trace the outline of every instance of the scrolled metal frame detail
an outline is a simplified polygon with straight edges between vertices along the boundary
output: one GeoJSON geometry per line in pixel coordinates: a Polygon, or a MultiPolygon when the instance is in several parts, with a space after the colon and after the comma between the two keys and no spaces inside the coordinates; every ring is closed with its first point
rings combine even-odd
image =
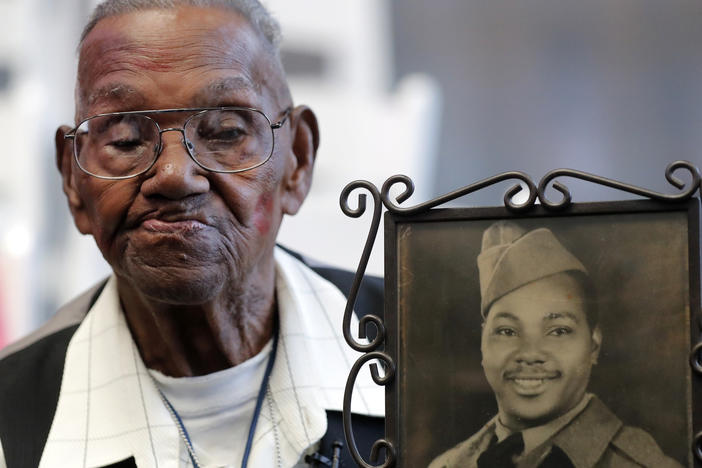
{"type": "MultiPolygon", "coordinates": [[[[690,353],[690,366],[695,373],[702,376],[702,340],[693,347],[690,353]]],[[[702,462],[702,432],[699,432],[694,436],[692,450],[695,457],[699,462],[702,462]]]]}
{"type": "Polygon", "coordinates": [[[375,338],[367,343],[356,341],[351,332],[351,320],[358,293],[379,228],[382,210],[380,193],[375,185],[367,181],[353,181],[343,189],[340,198],[340,205],[343,212],[349,217],[358,218],[366,212],[367,193],[358,194],[356,209],[349,205],[350,194],[358,189],[366,189],[373,197],[373,213],[370,229],[348,297],[343,320],[343,334],[347,343],[352,349],[364,353],[353,365],[348,378],[344,394],[343,419],[344,431],[348,447],[352,457],[357,464],[365,468],[390,468],[395,465],[396,453],[394,445],[386,439],[380,439],[374,443],[371,453],[371,460],[376,461],[381,448],[385,448],[385,461],[380,465],[372,465],[367,463],[360,454],[354,440],[351,418],[351,403],[354,384],[361,367],[371,359],[378,359],[385,364],[385,374],[380,377],[376,363],[371,364],[371,375],[376,385],[386,385],[393,380],[395,373],[395,363],[389,355],[377,350],[385,341],[385,327],[382,319],[374,315],[365,315],[359,322],[358,337],[364,340],[367,336],[367,326],[372,323],[377,331],[375,338]]]}
{"type": "Polygon", "coordinates": [[[693,451],[695,456],[698,461],[702,462],[702,432],[698,432],[694,437],[693,442],[693,451]]]}
{"type": "Polygon", "coordinates": [[[385,439],[377,440],[372,447],[370,457],[371,461],[376,461],[379,455],[380,449],[385,449],[386,456],[382,465],[372,465],[365,462],[357,449],[353,432],[351,418],[351,405],[352,393],[356,378],[363,365],[370,360],[377,359],[383,362],[385,366],[385,372],[382,377],[378,371],[377,364],[373,363],[370,366],[372,378],[377,385],[386,385],[392,381],[395,375],[395,365],[391,357],[384,352],[376,351],[372,351],[361,356],[352,367],[345,388],[343,407],[343,424],[346,441],[352,456],[358,465],[367,468],[389,468],[395,466],[396,454],[396,450],[393,444],[385,439]]]}
{"type": "Polygon", "coordinates": [[[343,320],[343,334],[348,346],[359,352],[370,352],[379,348],[384,340],[385,328],[382,319],[373,315],[364,316],[359,322],[359,337],[364,340],[367,336],[366,329],[367,323],[372,323],[376,326],[377,336],[370,342],[365,344],[355,340],[350,331],[353,310],[360,287],[378,231],[382,211],[380,194],[376,186],[367,181],[354,181],[346,186],[343,190],[340,197],[340,205],[342,210],[347,216],[355,218],[362,216],[366,210],[366,194],[362,193],[358,196],[356,208],[351,208],[348,202],[350,195],[354,190],[363,188],[369,191],[374,200],[372,222],[355,276],[348,297],[343,320]]]}
{"type": "Polygon", "coordinates": [[[431,200],[412,207],[400,207],[399,205],[411,196],[414,190],[414,185],[409,177],[402,175],[396,175],[388,178],[382,186],[381,195],[382,202],[389,211],[396,214],[409,215],[417,214],[490,186],[506,180],[515,179],[524,183],[529,191],[529,195],[525,203],[517,203],[513,201],[514,196],[523,190],[520,184],[510,187],[505,194],[504,201],[506,207],[515,212],[527,210],[534,205],[537,195],[536,186],[528,175],[522,172],[512,171],[495,175],[431,200]],[[391,187],[399,183],[403,184],[406,188],[393,201],[390,196],[391,187]]]}
{"type": "Polygon", "coordinates": [[[559,169],[551,171],[542,178],[538,186],[538,197],[544,207],[551,210],[561,210],[567,208],[571,202],[570,190],[566,186],[555,179],[562,177],[572,177],[617,189],[644,197],[666,202],[677,202],[689,199],[700,189],[701,179],[699,170],[688,161],[676,161],[666,166],[665,177],[668,182],[681,192],[674,194],[665,194],[649,190],[629,184],[588,173],[571,169],[559,169]],[[561,193],[562,197],[559,202],[551,202],[546,195],[546,190],[551,181],[554,189],[561,193]],[[690,173],[692,180],[688,188],[682,180],[675,176],[675,172],[680,169],[685,169],[690,173]]]}
{"type": "MultiPolygon", "coordinates": [[[[408,176],[396,175],[387,179],[380,190],[369,181],[359,180],[349,183],[342,191],[340,198],[340,208],[348,217],[360,218],[367,210],[367,193],[358,193],[356,208],[350,206],[349,199],[355,190],[367,190],[373,198],[373,214],[368,234],[348,297],[343,320],[343,334],[348,346],[363,354],[353,365],[346,383],[343,408],[343,422],[345,435],[351,455],[358,465],[365,468],[391,468],[395,466],[397,449],[390,440],[382,439],[375,442],[371,451],[371,460],[376,462],[380,449],[385,449],[385,461],[380,465],[369,465],[359,453],[354,438],[351,419],[351,403],[354,384],[362,366],[369,361],[375,359],[383,363],[384,375],[380,375],[377,364],[372,363],[370,367],[372,378],[377,385],[386,386],[396,378],[396,364],[390,355],[378,350],[386,339],[386,330],[382,319],[374,315],[363,316],[359,322],[358,336],[362,341],[355,340],[351,332],[351,319],[359,290],[379,228],[383,206],[393,214],[407,216],[419,214],[459,198],[507,180],[515,180],[521,182],[507,189],[503,198],[505,207],[511,212],[518,213],[532,209],[538,200],[543,208],[550,211],[560,211],[568,208],[573,201],[569,188],[556,179],[567,177],[575,178],[655,200],[666,202],[681,202],[692,198],[698,191],[702,192],[702,179],[698,168],[688,161],[676,161],[666,166],[665,179],[680,192],[672,194],[661,193],[600,176],[572,169],[558,169],[548,172],[536,185],[526,173],[515,171],[505,172],[479,181],[425,202],[409,207],[399,206],[414,193],[414,184],[408,176]],[[561,199],[555,203],[547,198],[546,193],[549,186],[561,194],[561,199]],[[687,171],[692,179],[688,186],[675,173],[681,170],[687,171]],[[523,190],[525,185],[528,192],[526,201],[519,203],[514,201],[514,197],[523,190]],[[377,334],[372,340],[366,341],[369,324],[374,324],[377,334]],[[390,195],[392,188],[398,184],[404,185],[403,191],[394,197],[390,195]]],[[[690,355],[690,365],[695,372],[702,376],[702,340],[692,347],[690,355]]],[[[702,431],[694,436],[693,449],[696,458],[702,462],[702,431]]]]}

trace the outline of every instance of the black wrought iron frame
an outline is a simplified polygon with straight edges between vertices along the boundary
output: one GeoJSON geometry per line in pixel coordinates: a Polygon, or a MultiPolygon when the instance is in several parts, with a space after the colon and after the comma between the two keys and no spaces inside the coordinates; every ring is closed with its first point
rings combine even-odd
{"type": "MultiPolygon", "coordinates": [[[[351,419],[351,401],[356,378],[363,365],[374,360],[381,362],[383,369],[381,374],[376,363],[370,363],[371,376],[377,385],[386,386],[386,408],[397,403],[397,390],[394,385],[397,375],[397,364],[389,351],[397,348],[397,330],[389,330],[382,317],[367,315],[360,320],[357,339],[352,335],[351,322],[353,310],[380,224],[384,206],[392,220],[426,217],[433,209],[459,198],[505,181],[517,181],[505,193],[503,201],[506,212],[514,215],[540,213],[573,213],[578,211],[577,205],[573,205],[570,189],[558,179],[575,178],[635,195],[664,204],[675,204],[689,200],[702,191],[702,180],[699,169],[688,161],[677,161],[667,165],[664,178],[678,191],[671,194],[657,192],[619,181],[572,169],[556,169],[543,176],[537,184],[525,173],[515,171],[498,174],[425,202],[409,207],[400,206],[414,192],[414,185],[409,177],[402,175],[393,176],[387,179],[380,190],[372,183],[362,180],[351,182],[343,190],[340,196],[340,207],[348,217],[359,218],[367,211],[367,194],[371,195],[373,203],[372,220],[345,309],[343,324],[344,337],[350,347],[363,354],[352,367],[347,380],[343,405],[343,422],[348,447],[355,462],[365,468],[388,468],[396,466],[398,450],[396,439],[397,429],[386,421],[386,437],[375,442],[370,453],[370,462],[377,463],[384,448],[384,460],[378,465],[368,463],[359,453],[354,437],[351,419]],[[352,207],[349,201],[353,193],[362,189],[369,193],[358,193],[356,206],[352,207]],[[549,189],[559,192],[560,200],[553,201],[546,196],[549,189]],[[525,202],[515,202],[515,196],[524,190],[528,191],[525,202]],[[400,194],[391,198],[391,192],[397,184],[403,187],[400,194]],[[369,324],[376,329],[375,337],[367,341],[369,324]],[[688,172],[689,180],[685,181],[679,177],[682,172],[688,172]]],[[[696,377],[702,380],[702,314],[696,310],[698,328],[693,337],[690,364],[696,377]]],[[[693,406],[694,435],[693,450],[695,457],[695,466],[702,466],[702,408],[693,406]]],[[[696,255],[699,262],[699,225],[696,234],[689,239],[691,255],[696,255]]],[[[397,302],[396,289],[386,287],[385,300],[387,317],[388,305],[397,302]]],[[[700,277],[690,278],[697,301],[698,306],[700,277]]],[[[392,253],[386,255],[386,272],[393,267],[395,259],[392,253]]]]}

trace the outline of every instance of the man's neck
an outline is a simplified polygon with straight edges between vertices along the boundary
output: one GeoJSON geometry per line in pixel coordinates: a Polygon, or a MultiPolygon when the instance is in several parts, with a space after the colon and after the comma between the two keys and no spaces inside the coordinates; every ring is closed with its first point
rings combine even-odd
{"type": "Polygon", "coordinates": [[[146,366],[169,376],[176,377],[204,375],[237,365],[256,355],[272,337],[274,314],[276,310],[274,268],[269,275],[257,281],[248,281],[246,286],[242,285],[223,288],[222,292],[206,303],[194,305],[175,305],[153,300],[139,292],[136,288],[118,279],[118,288],[121,304],[131,333],[146,366]]]}

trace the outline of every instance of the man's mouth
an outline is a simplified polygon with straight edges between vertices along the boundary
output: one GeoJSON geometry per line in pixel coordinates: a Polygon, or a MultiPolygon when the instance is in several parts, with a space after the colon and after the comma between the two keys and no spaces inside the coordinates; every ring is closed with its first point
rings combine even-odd
{"type": "Polygon", "coordinates": [[[168,221],[160,219],[152,218],[143,221],[141,225],[145,230],[156,233],[162,233],[166,234],[173,233],[192,233],[206,228],[206,225],[197,220],[187,219],[168,221]]]}
{"type": "Polygon", "coordinates": [[[506,380],[511,383],[516,393],[523,396],[535,396],[544,392],[548,387],[548,385],[558,378],[560,374],[556,372],[549,373],[534,375],[507,375],[506,380]]]}
{"type": "Polygon", "coordinates": [[[164,207],[159,209],[146,212],[127,223],[129,227],[140,229],[149,233],[158,234],[173,234],[177,235],[186,234],[192,234],[204,230],[209,227],[208,221],[208,217],[198,211],[182,209],[182,207],[164,207]]]}

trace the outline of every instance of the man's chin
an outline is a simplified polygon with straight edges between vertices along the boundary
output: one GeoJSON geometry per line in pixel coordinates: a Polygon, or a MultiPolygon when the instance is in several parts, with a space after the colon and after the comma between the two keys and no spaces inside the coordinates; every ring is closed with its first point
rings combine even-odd
{"type": "Polygon", "coordinates": [[[212,265],[208,267],[178,266],[161,265],[157,267],[146,267],[142,265],[135,268],[129,268],[129,274],[124,279],[132,291],[151,300],[167,304],[189,306],[207,303],[215,299],[221,292],[226,281],[226,276],[217,267],[212,265]]]}
{"type": "Polygon", "coordinates": [[[549,422],[565,414],[572,406],[565,406],[556,401],[553,395],[549,394],[530,398],[519,398],[520,401],[511,403],[510,408],[505,408],[500,411],[501,415],[501,420],[509,426],[522,430],[527,428],[540,426],[549,422]],[[510,416],[505,416],[507,412],[510,416]]]}

